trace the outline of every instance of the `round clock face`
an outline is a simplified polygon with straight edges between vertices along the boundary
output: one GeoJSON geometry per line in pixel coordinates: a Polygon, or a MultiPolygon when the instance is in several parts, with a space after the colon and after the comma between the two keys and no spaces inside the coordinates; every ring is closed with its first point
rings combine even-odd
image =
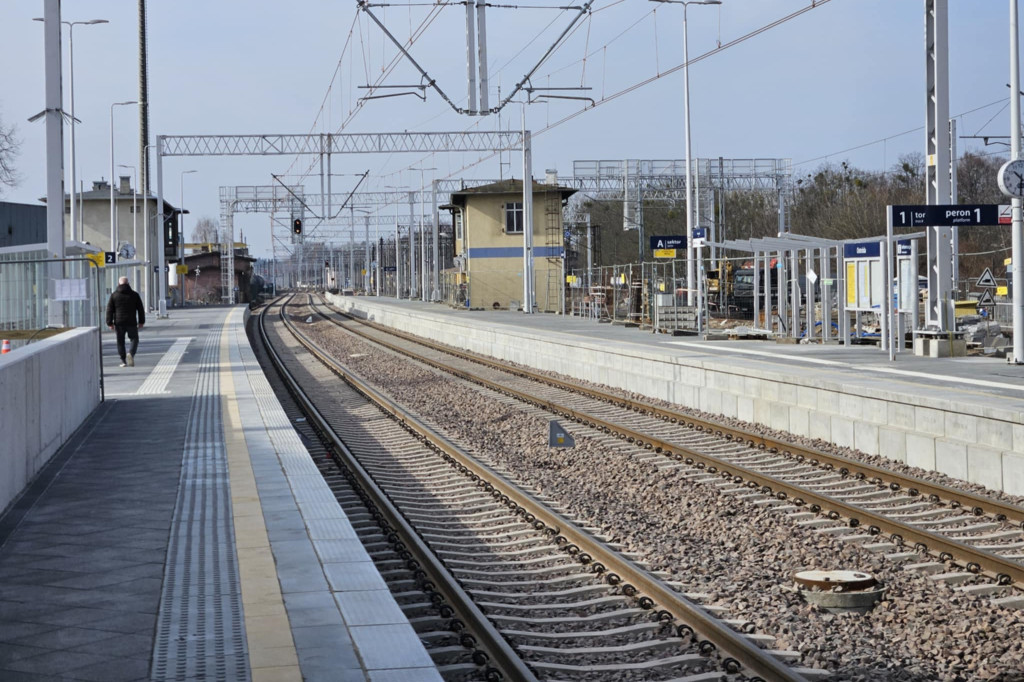
{"type": "Polygon", "coordinates": [[[131,243],[127,243],[122,245],[119,251],[119,257],[125,260],[130,260],[135,256],[136,252],[135,248],[131,243]]]}
{"type": "Polygon", "coordinates": [[[1003,165],[998,174],[998,185],[1001,191],[1006,195],[1013,197],[1024,197],[1024,158],[1010,161],[1003,165]]]}

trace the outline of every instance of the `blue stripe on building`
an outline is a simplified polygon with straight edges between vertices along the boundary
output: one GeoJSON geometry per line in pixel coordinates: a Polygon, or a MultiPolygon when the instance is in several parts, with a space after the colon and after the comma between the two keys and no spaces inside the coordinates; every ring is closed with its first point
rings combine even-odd
{"type": "MultiPolygon", "coordinates": [[[[466,253],[469,259],[478,258],[523,258],[523,247],[478,247],[468,249],[466,253]]],[[[533,247],[533,256],[539,258],[558,257],[562,257],[563,248],[560,246],[533,247]]]]}

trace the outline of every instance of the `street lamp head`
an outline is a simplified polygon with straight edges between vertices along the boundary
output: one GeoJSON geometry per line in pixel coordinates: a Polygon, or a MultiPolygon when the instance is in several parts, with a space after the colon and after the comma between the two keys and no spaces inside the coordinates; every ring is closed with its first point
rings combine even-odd
{"type": "Polygon", "coordinates": [[[181,172],[182,175],[192,173],[197,173],[198,171],[194,169],[190,170],[186,170],[182,171],[181,172]]]}
{"type": "Polygon", "coordinates": [[[118,102],[112,103],[111,107],[117,106],[138,104],[138,102],[136,101],[121,101],[123,102],[118,102]]]}
{"type": "MultiPolygon", "coordinates": [[[[62,21],[61,23],[69,26],[78,25],[86,25],[105,24],[110,22],[104,19],[92,19],[94,20],[82,21],[62,21]]],[[[45,18],[37,17],[32,21],[44,22],[45,18]]]]}

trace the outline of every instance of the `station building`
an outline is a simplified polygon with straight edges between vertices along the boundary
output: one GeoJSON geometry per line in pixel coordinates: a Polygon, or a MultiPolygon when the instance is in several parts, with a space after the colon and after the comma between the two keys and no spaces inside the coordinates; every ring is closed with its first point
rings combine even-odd
{"type": "MultiPolygon", "coordinates": [[[[491,184],[452,192],[450,204],[440,207],[452,211],[454,227],[454,267],[445,273],[446,288],[451,292],[448,303],[473,309],[518,309],[523,307],[524,235],[523,187],[522,180],[511,179],[491,184]]],[[[540,312],[555,312],[559,310],[564,282],[563,262],[564,248],[563,208],[575,189],[559,186],[553,176],[548,183],[533,182],[533,239],[535,304],[540,312]]]]}

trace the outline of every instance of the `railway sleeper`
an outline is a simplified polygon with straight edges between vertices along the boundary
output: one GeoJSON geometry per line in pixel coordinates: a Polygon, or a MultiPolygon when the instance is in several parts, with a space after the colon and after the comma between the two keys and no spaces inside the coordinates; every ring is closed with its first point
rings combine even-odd
{"type": "Polygon", "coordinates": [[[964,527],[940,528],[936,531],[948,534],[959,539],[973,540],[977,538],[985,540],[1017,538],[1021,538],[1021,532],[1014,530],[1005,530],[994,533],[975,535],[980,532],[1001,529],[1003,525],[996,523],[982,523],[964,527]]]}
{"type": "Polygon", "coordinates": [[[950,572],[946,573],[929,574],[928,579],[937,582],[942,582],[948,584],[958,584],[966,582],[976,578],[976,574],[968,572],[950,572]]]}
{"type": "Polygon", "coordinates": [[[1018,594],[994,599],[991,601],[994,605],[1010,609],[1024,609],[1024,597],[1018,594]]]}
{"type": "MultiPolygon", "coordinates": [[[[588,594],[595,592],[607,592],[609,586],[598,583],[591,585],[583,585],[565,590],[554,590],[542,593],[547,597],[568,597],[573,595],[588,594]]],[[[497,599],[509,599],[522,596],[522,592],[496,592],[492,590],[470,590],[470,592],[478,597],[491,597],[497,599]]]]}
{"type": "MultiPolygon", "coordinates": [[[[487,607],[499,609],[509,609],[517,611],[539,611],[548,610],[591,609],[597,607],[604,607],[621,605],[627,609],[632,603],[632,599],[621,595],[606,595],[572,602],[560,602],[554,603],[550,601],[539,603],[517,603],[482,601],[477,602],[482,607],[487,607]]],[[[536,599],[540,597],[548,597],[545,593],[538,594],[524,594],[523,597],[536,599]]]]}
{"type": "Polygon", "coordinates": [[[842,539],[847,536],[858,534],[857,530],[845,525],[839,525],[832,527],[822,527],[813,529],[813,532],[822,535],[828,535],[842,539]]]}
{"type": "MultiPolygon", "coordinates": [[[[1013,542],[1015,543],[993,544],[974,544],[975,548],[983,551],[1004,552],[1020,549],[1024,549],[1024,542],[1013,542]]],[[[993,539],[1001,539],[996,537],[984,536],[973,538],[970,540],[979,541],[977,540],[986,541],[993,539]]]]}
{"type": "Polygon", "coordinates": [[[906,564],[902,567],[906,570],[929,575],[935,574],[943,571],[946,567],[945,562],[927,561],[923,561],[924,562],[910,564],[906,564]]]}
{"type": "Polygon", "coordinates": [[[526,556],[538,554],[545,554],[549,556],[561,556],[554,552],[550,544],[539,544],[539,539],[534,537],[507,543],[462,544],[440,541],[430,544],[436,553],[452,557],[466,557],[470,559],[475,559],[484,556],[492,556],[497,558],[526,556]]]}
{"type": "Polygon", "coordinates": [[[575,631],[555,632],[505,629],[501,632],[504,636],[535,640],[557,640],[588,639],[646,633],[656,631],[665,627],[664,623],[649,621],[601,630],[575,631]]]}
{"type": "Polygon", "coordinates": [[[630,607],[613,611],[604,611],[585,615],[567,614],[552,616],[518,615],[499,613],[488,613],[488,619],[498,621],[516,623],[523,625],[532,625],[548,628],[555,626],[590,627],[597,623],[619,619],[629,622],[640,616],[649,616],[649,611],[643,609],[630,607]]]}
{"type": "Polygon", "coordinates": [[[557,663],[541,661],[529,661],[530,666],[537,669],[552,672],[603,673],[637,671],[650,670],[658,668],[689,666],[697,668],[705,665],[708,659],[698,654],[682,654],[671,657],[635,663],[586,665],[557,663]]]}
{"type": "Polygon", "coordinates": [[[460,580],[465,585],[485,585],[508,588],[509,587],[521,587],[525,589],[529,589],[533,586],[542,585],[554,585],[568,583],[593,581],[593,574],[580,572],[575,574],[544,579],[537,579],[526,581],[501,581],[484,579],[483,577],[465,577],[460,580]]]}
{"type": "Polygon", "coordinates": [[[1004,595],[1012,591],[1013,587],[1006,585],[1001,585],[991,582],[961,585],[954,588],[956,591],[975,596],[981,596],[1004,595]]]}
{"type": "MultiPolygon", "coordinates": [[[[525,567],[531,567],[540,564],[556,563],[559,567],[564,568],[564,555],[547,555],[528,559],[516,559],[504,558],[500,556],[492,557],[492,561],[446,558],[446,564],[455,569],[462,571],[471,571],[477,568],[480,573],[491,573],[484,567],[496,565],[525,567]]],[[[545,567],[553,571],[555,566],[545,567]]],[[[446,557],[448,553],[444,553],[446,557]]]]}
{"type": "Polygon", "coordinates": [[[659,651],[680,648],[680,638],[674,637],[670,639],[657,639],[634,642],[623,644],[603,646],[599,645],[584,647],[549,647],[536,645],[520,644],[517,648],[520,652],[544,654],[550,656],[601,656],[605,657],[638,652],[659,651]]]}
{"type": "Polygon", "coordinates": [[[468,582],[474,577],[481,578],[485,576],[492,578],[503,576],[516,577],[539,576],[548,576],[552,574],[567,574],[568,578],[583,579],[593,579],[593,574],[580,570],[578,564],[562,564],[552,566],[528,569],[497,570],[493,571],[485,570],[473,570],[468,568],[452,567],[452,572],[468,582]]]}

